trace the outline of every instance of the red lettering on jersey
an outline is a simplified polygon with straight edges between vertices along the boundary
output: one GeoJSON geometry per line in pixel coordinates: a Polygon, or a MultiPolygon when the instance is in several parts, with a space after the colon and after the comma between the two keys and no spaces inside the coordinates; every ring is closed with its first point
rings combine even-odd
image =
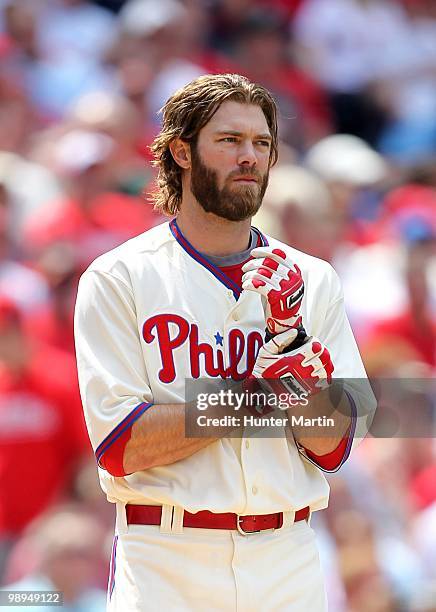
{"type": "Polygon", "coordinates": [[[199,341],[199,330],[197,324],[191,324],[180,315],[172,314],[158,314],[145,321],[143,328],[143,339],[150,345],[156,338],[161,356],[162,366],[158,374],[160,380],[165,383],[172,383],[177,376],[174,358],[174,350],[182,346],[189,338],[189,352],[191,376],[198,379],[201,374],[201,359],[204,364],[204,372],[211,377],[231,378],[235,380],[242,380],[251,374],[258,352],[263,343],[262,335],[256,331],[250,332],[246,338],[242,330],[235,328],[230,331],[228,339],[229,365],[226,369],[223,350],[208,343],[199,341]],[[246,369],[240,372],[237,369],[246,353],[246,369]],[[170,332],[170,323],[178,328],[175,334],[170,332]]]}
{"type": "Polygon", "coordinates": [[[198,327],[196,324],[192,324],[189,336],[191,369],[191,374],[193,378],[200,378],[200,355],[204,354],[205,371],[212,377],[218,377],[222,373],[214,366],[214,355],[212,346],[206,343],[199,343],[199,338],[198,327]]]}
{"type": "Polygon", "coordinates": [[[146,343],[151,343],[156,337],[152,332],[153,328],[156,328],[158,342],[161,355],[162,367],[158,374],[161,381],[167,383],[173,382],[176,376],[173,351],[180,346],[187,340],[189,333],[189,324],[183,317],[173,314],[162,314],[153,316],[144,323],[143,328],[143,337],[146,343]],[[179,327],[175,337],[171,339],[170,332],[170,322],[179,327]]]}
{"type": "Polygon", "coordinates": [[[248,334],[246,342],[247,342],[247,370],[245,374],[245,377],[251,376],[258,353],[260,349],[263,345],[263,338],[261,334],[257,331],[253,331],[248,334]]]}
{"type": "Polygon", "coordinates": [[[218,347],[217,352],[217,365],[219,373],[219,376],[224,379],[228,377],[229,373],[227,368],[225,368],[224,361],[224,355],[222,351],[218,347]]]}
{"type": "Polygon", "coordinates": [[[235,328],[230,331],[228,340],[229,348],[229,376],[234,380],[241,380],[246,377],[246,372],[240,373],[238,371],[238,366],[245,352],[245,337],[243,333],[240,329],[235,328]]]}

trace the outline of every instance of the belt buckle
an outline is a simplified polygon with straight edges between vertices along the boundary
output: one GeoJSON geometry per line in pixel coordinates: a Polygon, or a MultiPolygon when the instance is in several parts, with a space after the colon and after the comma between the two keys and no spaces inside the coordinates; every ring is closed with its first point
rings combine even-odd
{"type": "Polygon", "coordinates": [[[248,536],[260,533],[261,532],[271,532],[275,531],[275,527],[260,530],[260,529],[253,531],[245,531],[241,526],[241,521],[247,516],[251,516],[249,515],[237,515],[237,523],[236,521],[238,531],[241,535],[248,536]]]}
{"type": "Polygon", "coordinates": [[[237,515],[237,529],[239,533],[245,536],[247,536],[255,534],[260,533],[260,530],[252,531],[245,531],[241,526],[241,524],[242,520],[248,515],[237,515]]]}

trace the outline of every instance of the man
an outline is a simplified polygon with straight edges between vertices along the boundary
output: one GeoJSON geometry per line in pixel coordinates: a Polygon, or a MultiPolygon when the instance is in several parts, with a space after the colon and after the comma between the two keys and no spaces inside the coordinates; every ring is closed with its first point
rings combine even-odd
{"type": "Polygon", "coordinates": [[[81,392],[90,436],[99,465],[101,484],[109,500],[118,506],[108,599],[108,610],[153,611],[161,605],[170,610],[259,610],[324,611],[325,597],[314,534],[309,524],[310,513],[328,506],[328,485],[318,466],[335,471],[348,455],[356,425],[355,408],[370,412],[373,404],[348,382],[333,395],[332,369],[339,378],[366,377],[345,313],[339,281],[330,265],[262,235],[249,225],[266,191],[269,170],[277,157],[276,105],[267,90],[238,75],[211,75],[198,78],[172,96],[163,109],[163,128],[152,146],[159,171],[155,207],[176,218],[143,234],[96,260],[81,278],[76,311],[76,343],[81,392]],[[265,389],[295,389],[310,399],[303,414],[316,417],[328,413],[336,418],[330,434],[322,437],[320,427],[286,426],[281,437],[249,436],[244,429],[235,437],[232,423],[206,438],[185,436],[185,385],[194,378],[246,380],[252,372],[265,389]],[[294,343],[304,337],[306,342],[296,350],[294,343]],[[310,338],[298,330],[303,322],[310,338]],[[266,322],[268,342],[263,345],[266,322]]]}

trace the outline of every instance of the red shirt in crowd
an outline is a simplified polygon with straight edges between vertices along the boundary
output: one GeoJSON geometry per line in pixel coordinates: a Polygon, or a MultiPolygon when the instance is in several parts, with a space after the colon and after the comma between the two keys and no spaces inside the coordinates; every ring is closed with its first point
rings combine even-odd
{"type": "Polygon", "coordinates": [[[89,442],[87,438],[76,378],[76,370],[73,357],[51,348],[38,348],[33,354],[25,370],[17,376],[0,365],[0,535],[17,534],[35,517],[54,501],[61,496],[67,485],[74,465],[78,463],[89,450],[89,442]]]}
{"type": "Polygon", "coordinates": [[[391,339],[395,343],[401,340],[414,349],[421,360],[431,366],[436,366],[436,321],[432,321],[429,317],[426,321],[418,321],[413,312],[408,310],[396,317],[382,321],[376,324],[371,332],[371,338],[369,344],[381,342],[388,343],[391,339]]]}

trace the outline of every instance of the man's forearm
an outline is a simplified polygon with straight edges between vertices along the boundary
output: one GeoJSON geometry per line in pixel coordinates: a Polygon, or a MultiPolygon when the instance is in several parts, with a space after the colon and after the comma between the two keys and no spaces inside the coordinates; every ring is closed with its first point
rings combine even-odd
{"type": "Polygon", "coordinates": [[[226,428],[214,429],[215,437],[189,438],[185,437],[185,404],[163,404],[152,406],[134,423],[130,439],[126,446],[123,459],[124,469],[127,474],[159,466],[168,465],[185,458],[204,448],[219,439],[229,434],[234,428],[226,428]]]}
{"type": "Polygon", "coordinates": [[[305,448],[320,456],[330,453],[337,448],[350,426],[351,422],[351,409],[349,401],[341,386],[337,386],[336,389],[328,389],[310,398],[308,406],[288,409],[288,416],[294,438],[305,448]],[[304,417],[301,425],[295,423],[295,417],[304,417]],[[326,419],[331,419],[333,424],[326,425],[326,419]]]}

